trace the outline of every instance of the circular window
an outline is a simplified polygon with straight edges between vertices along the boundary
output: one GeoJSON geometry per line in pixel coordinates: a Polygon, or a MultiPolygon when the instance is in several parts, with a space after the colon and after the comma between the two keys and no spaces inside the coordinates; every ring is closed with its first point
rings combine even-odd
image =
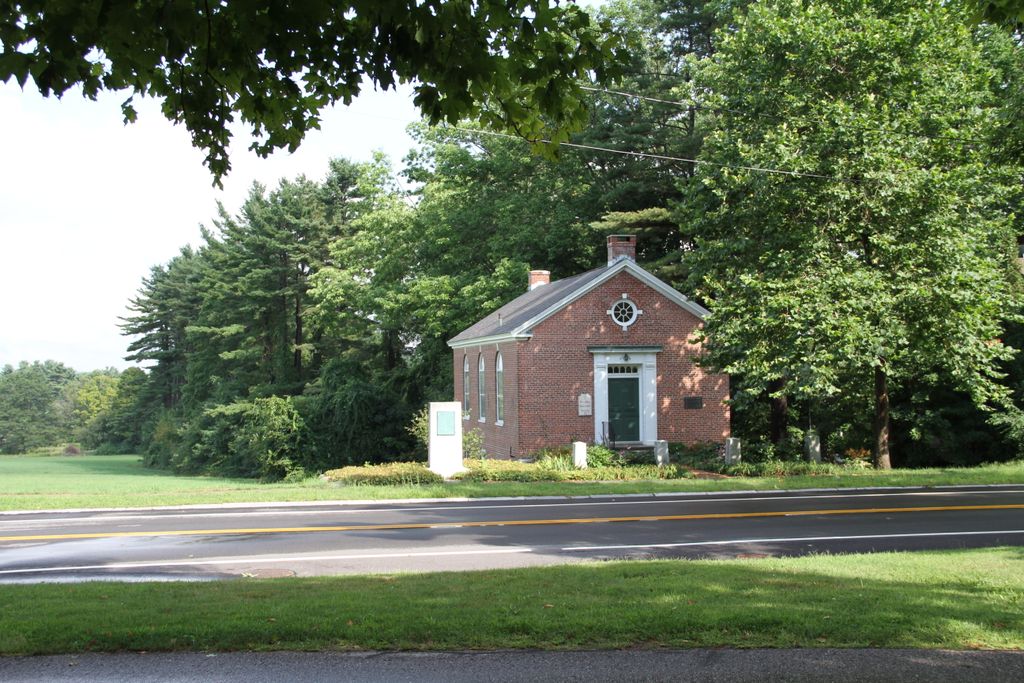
{"type": "Polygon", "coordinates": [[[627,327],[635,322],[640,312],[635,304],[627,298],[614,303],[611,309],[607,311],[614,321],[625,330],[627,327]]]}
{"type": "Polygon", "coordinates": [[[616,322],[622,325],[628,325],[633,322],[636,316],[636,310],[632,302],[626,301],[617,302],[613,307],[612,316],[616,322]]]}

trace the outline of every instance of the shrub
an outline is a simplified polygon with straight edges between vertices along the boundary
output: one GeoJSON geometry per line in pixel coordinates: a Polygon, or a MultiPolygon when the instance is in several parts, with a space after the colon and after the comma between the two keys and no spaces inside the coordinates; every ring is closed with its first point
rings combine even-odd
{"type": "Polygon", "coordinates": [[[867,468],[872,466],[872,452],[864,448],[848,448],[843,453],[842,458],[844,462],[852,466],[867,468]]]}
{"type": "MultiPolygon", "coordinates": [[[[423,456],[427,454],[429,446],[429,403],[415,413],[406,428],[406,432],[414,439],[417,447],[417,451],[423,456]]],[[[465,437],[463,440],[465,445],[465,437]]]]}
{"type": "Polygon", "coordinates": [[[672,461],[686,463],[706,469],[705,464],[722,460],[722,454],[723,444],[714,442],[702,442],[691,445],[679,443],[669,443],[670,456],[672,461]]]}
{"type": "Polygon", "coordinates": [[[144,455],[143,464],[147,467],[166,468],[170,465],[175,454],[180,446],[181,438],[178,423],[170,413],[162,412],[155,422],[148,446],[144,455]]]}
{"type": "Polygon", "coordinates": [[[279,480],[291,475],[302,478],[306,475],[300,462],[305,438],[305,424],[289,397],[273,396],[254,400],[245,411],[240,428],[231,440],[229,447],[233,459],[244,467],[253,467],[260,478],[266,480],[279,480]]]}
{"type": "Polygon", "coordinates": [[[731,476],[741,476],[748,477],[757,476],[758,470],[754,463],[746,462],[741,462],[730,465],[721,467],[718,471],[731,476]]]}
{"type": "Polygon", "coordinates": [[[231,456],[230,445],[235,433],[239,430],[249,403],[242,401],[234,403],[207,408],[184,423],[180,429],[180,443],[173,450],[170,460],[171,469],[181,473],[192,473],[207,472],[232,476],[257,477],[257,469],[254,463],[244,463],[231,456]]]}
{"type": "Polygon", "coordinates": [[[82,450],[78,445],[74,444],[69,444],[64,448],[63,453],[65,455],[82,455],[82,450]]]}
{"type": "Polygon", "coordinates": [[[53,445],[49,446],[40,446],[32,448],[24,452],[23,455],[38,456],[57,456],[64,455],[65,447],[60,445],[53,445]]]}
{"type": "Polygon", "coordinates": [[[463,451],[463,458],[478,459],[482,460],[487,458],[487,454],[483,447],[484,439],[482,431],[476,428],[464,430],[462,439],[463,451]]]}
{"type": "Polygon", "coordinates": [[[621,465],[590,467],[586,469],[578,469],[566,473],[565,479],[575,481],[628,481],[658,479],[677,479],[688,478],[692,476],[689,471],[682,467],[671,465],[659,468],[656,464],[632,464],[628,465],[621,465]]]}
{"type": "Polygon", "coordinates": [[[613,450],[602,445],[589,445],[587,448],[587,458],[588,466],[593,467],[605,467],[613,465],[620,465],[625,464],[625,459],[620,453],[613,450]]]}
{"type": "Polygon", "coordinates": [[[572,464],[571,457],[565,453],[547,452],[535,463],[501,460],[469,460],[463,461],[468,470],[455,476],[462,481],[492,482],[501,481],[533,482],[544,481],[619,481],[649,479],[668,479],[687,478],[691,476],[685,468],[674,466],[659,468],[655,464],[637,465],[616,465],[592,467],[585,469],[577,469],[572,464]]]}
{"type": "Polygon", "coordinates": [[[364,365],[345,360],[336,360],[327,364],[318,380],[309,390],[306,404],[302,412],[314,441],[313,451],[316,455],[310,460],[311,469],[325,469],[347,464],[356,464],[367,460],[377,463],[406,458],[416,450],[415,440],[408,430],[412,411],[402,395],[394,386],[371,375],[364,365]]]}
{"type": "Polygon", "coordinates": [[[532,452],[527,459],[538,462],[548,459],[553,458],[569,457],[571,460],[572,451],[571,446],[562,446],[558,447],[548,447],[532,452]]]}
{"type": "Polygon", "coordinates": [[[429,470],[423,463],[403,462],[394,462],[375,465],[367,464],[363,466],[350,466],[327,471],[323,475],[327,480],[350,485],[417,485],[443,483],[443,477],[429,470]]]}
{"type": "Polygon", "coordinates": [[[570,472],[577,469],[574,463],[572,455],[568,453],[553,452],[549,452],[535,460],[537,467],[554,472],[570,472]]]}
{"type": "Polygon", "coordinates": [[[457,474],[456,478],[465,481],[485,482],[506,481],[530,482],[541,481],[560,481],[564,479],[563,473],[550,468],[541,467],[537,464],[514,461],[502,460],[468,458],[464,460],[464,465],[468,471],[457,474]]]}
{"type": "Polygon", "coordinates": [[[742,444],[741,453],[743,461],[750,463],[762,463],[777,460],[776,446],[769,441],[763,440],[758,441],[749,441],[742,444]]]}
{"type": "Polygon", "coordinates": [[[838,474],[851,469],[826,463],[814,463],[803,461],[785,461],[774,460],[757,463],[743,462],[723,467],[723,473],[733,476],[768,477],[779,477],[804,475],[813,476],[820,476],[838,474]]]}
{"type": "MultiPolygon", "coordinates": [[[[542,467],[557,471],[575,470],[571,447],[546,448],[537,451],[532,454],[534,460],[542,467]]],[[[589,467],[597,467],[620,466],[628,463],[627,458],[620,453],[602,445],[591,444],[587,446],[587,462],[589,467]]]]}
{"type": "Polygon", "coordinates": [[[306,468],[306,455],[309,439],[305,424],[291,397],[272,396],[251,401],[239,401],[206,409],[185,426],[180,445],[175,445],[170,464],[176,470],[184,472],[208,472],[231,476],[256,477],[266,480],[279,480],[306,468]]]}

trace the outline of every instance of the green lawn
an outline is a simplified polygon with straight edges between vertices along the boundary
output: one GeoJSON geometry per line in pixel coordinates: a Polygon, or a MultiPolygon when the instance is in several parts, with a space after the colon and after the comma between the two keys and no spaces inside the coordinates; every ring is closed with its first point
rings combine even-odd
{"type": "Polygon", "coordinates": [[[1013,483],[1024,483],[1024,462],[967,468],[900,470],[889,473],[853,472],[837,476],[797,476],[782,478],[733,478],[721,480],[685,479],[681,480],[612,482],[452,483],[422,486],[342,486],[314,479],[298,483],[262,484],[252,480],[214,477],[178,476],[142,467],[137,456],[60,456],[54,457],[0,456],[0,510],[12,510],[149,506],[228,502],[311,501],[323,500],[358,499],[608,494],[798,488],[1013,483]]]}
{"type": "Polygon", "coordinates": [[[981,648],[1024,649],[1024,549],[1002,549],[720,561],[612,562],[528,569],[411,575],[226,581],[209,583],[26,585],[0,586],[0,655],[138,650],[401,649],[422,650],[517,648],[569,649],[643,647],[800,647],[981,648]]]}

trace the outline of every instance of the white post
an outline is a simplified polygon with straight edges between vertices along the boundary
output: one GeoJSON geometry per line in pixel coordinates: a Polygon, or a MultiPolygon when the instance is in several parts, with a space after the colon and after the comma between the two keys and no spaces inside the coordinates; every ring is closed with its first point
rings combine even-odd
{"type": "Polygon", "coordinates": [[[741,447],[739,438],[727,438],[725,444],[725,462],[728,464],[733,464],[741,461],[741,447]]]}
{"type": "Polygon", "coordinates": [[[460,402],[431,402],[429,406],[429,429],[428,468],[446,479],[459,472],[466,471],[461,462],[463,458],[462,441],[462,407],[460,402]]]}
{"type": "Polygon", "coordinates": [[[813,463],[821,463],[821,447],[819,434],[814,429],[810,429],[805,433],[804,444],[806,453],[809,461],[813,463]]]}
{"type": "Polygon", "coordinates": [[[668,444],[667,440],[656,440],[654,449],[656,464],[660,467],[667,466],[670,462],[668,444]]]}
{"type": "Polygon", "coordinates": [[[573,458],[574,466],[580,469],[585,469],[588,467],[587,458],[587,448],[585,442],[576,442],[572,443],[573,451],[573,458]]]}

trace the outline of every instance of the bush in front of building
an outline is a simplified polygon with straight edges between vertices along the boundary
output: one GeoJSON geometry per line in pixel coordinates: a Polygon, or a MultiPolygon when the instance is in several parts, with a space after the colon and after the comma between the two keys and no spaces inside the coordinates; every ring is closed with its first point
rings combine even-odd
{"type": "Polygon", "coordinates": [[[730,476],[757,477],[814,476],[821,476],[838,475],[864,469],[858,466],[846,465],[840,465],[829,463],[816,463],[804,461],[785,461],[774,460],[759,462],[742,462],[730,465],[722,465],[717,471],[730,476]]]}
{"type": "Polygon", "coordinates": [[[444,481],[441,476],[429,470],[424,463],[414,462],[394,462],[374,465],[368,464],[361,466],[349,466],[328,471],[323,474],[323,478],[329,481],[350,485],[390,485],[394,486],[407,485],[438,484],[444,481]]]}
{"type": "Polygon", "coordinates": [[[507,481],[520,482],[561,481],[565,479],[565,472],[547,467],[542,467],[537,463],[527,463],[511,460],[504,460],[467,458],[462,462],[468,471],[457,474],[455,478],[463,481],[484,482],[498,482],[507,481]]]}
{"type": "Polygon", "coordinates": [[[652,464],[631,464],[629,465],[620,465],[589,467],[585,469],[575,469],[565,474],[564,479],[574,481],[629,481],[659,479],[680,479],[689,478],[693,475],[685,468],[674,465],[662,467],[652,464]]]}
{"type": "Polygon", "coordinates": [[[494,482],[513,481],[517,482],[564,481],[623,481],[653,479],[678,479],[692,476],[686,468],[673,465],[660,468],[653,464],[635,464],[599,466],[579,469],[574,466],[568,453],[546,452],[533,463],[503,460],[481,459],[465,459],[464,464],[468,470],[455,476],[459,481],[494,482]]]}

